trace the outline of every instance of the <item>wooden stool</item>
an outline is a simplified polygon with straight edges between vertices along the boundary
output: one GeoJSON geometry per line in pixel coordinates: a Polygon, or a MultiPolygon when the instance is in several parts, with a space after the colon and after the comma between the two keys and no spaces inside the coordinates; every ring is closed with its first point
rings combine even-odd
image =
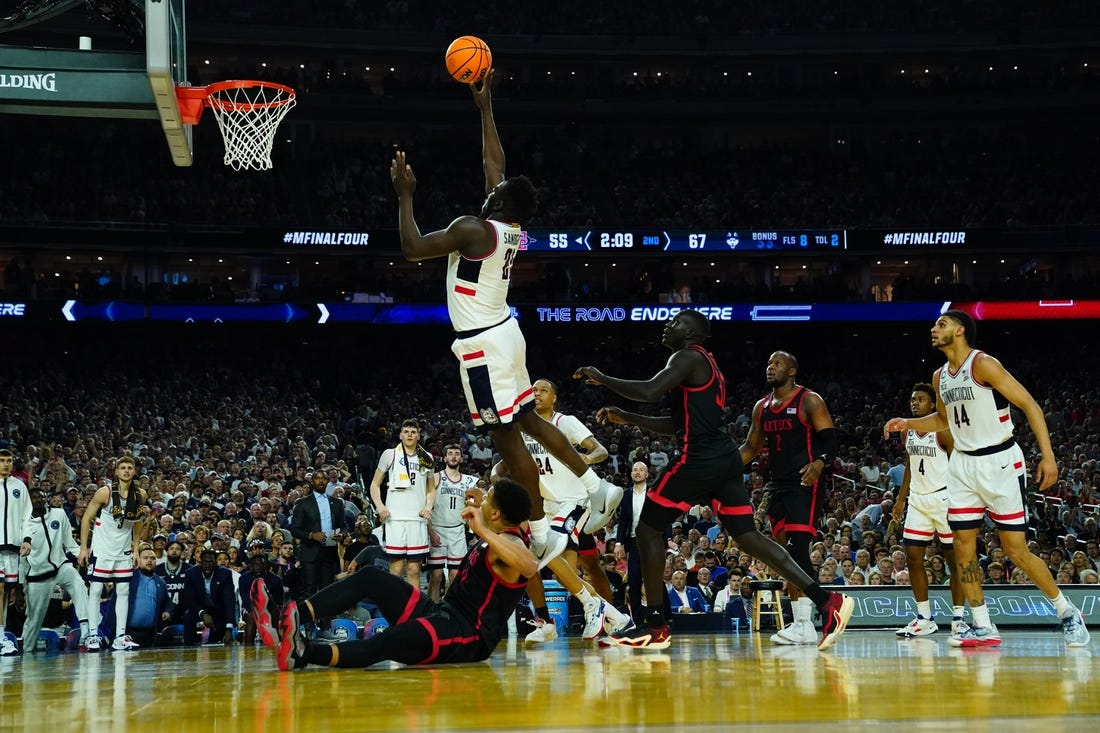
{"type": "Polygon", "coordinates": [[[752,594],[753,601],[752,610],[752,631],[760,632],[761,616],[769,616],[774,618],[777,632],[785,627],[783,616],[780,593],[785,582],[779,580],[752,580],[749,584],[752,594]]]}

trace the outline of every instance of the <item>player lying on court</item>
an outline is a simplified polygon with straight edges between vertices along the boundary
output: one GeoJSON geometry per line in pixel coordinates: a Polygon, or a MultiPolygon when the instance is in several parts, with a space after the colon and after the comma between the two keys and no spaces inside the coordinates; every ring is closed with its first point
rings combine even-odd
{"type": "Polygon", "coordinates": [[[483,497],[479,489],[470,491],[470,503],[461,514],[464,522],[481,540],[467,555],[443,600],[437,604],[403,579],[369,565],[323,589],[304,601],[288,604],[281,620],[276,654],[279,670],[299,669],[311,664],[335,667],[364,668],[388,659],[410,665],[474,662],[488,658],[507,631],[507,621],[522,596],[528,579],[538,571],[538,564],[520,527],[531,515],[531,500],[527,491],[514,480],[501,479],[483,497]],[[302,624],[317,618],[338,614],[365,598],[376,604],[391,626],[384,632],[363,640],[352,640],[337,644],[309,642],[302,633],[302,624]]]}

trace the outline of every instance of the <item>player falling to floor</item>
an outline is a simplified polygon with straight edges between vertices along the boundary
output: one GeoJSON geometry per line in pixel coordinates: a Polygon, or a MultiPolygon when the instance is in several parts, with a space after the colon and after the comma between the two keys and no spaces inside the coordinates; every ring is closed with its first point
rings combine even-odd
{"type": "Polygon", "coordinates": [[[400,578],[368,565],[301,602],[288,604],[280,623],[280,641],[276,652],[279,669],[286,671],[311,664],[339,667],[364,668],[388,659],[410,665],[484,661],[507,633],[507,621],[522,596],[528,578],[538,573],[538,562],[528,548],[521,525],[530,518],[531,501],[526,489],[515,482],[504,478],[462,511],[463,520],[480,541],[467,555],[443,600],[438,604],[400,578]],[[308,642],[301,631],[302,624],[316,618],[336,614],[364,599],[374,602],[390,624],[387,630],[370,638],[333,644],[308,642]]]}
{"type": "Polygon", "coordinates": [[[953,535],[958,575],[971,608],[972,623],[950,637],[949,644],[962,647],[998,646],[1002,640],[990,617],[981,584],[984,575],[977,556],[977,537],[988,512],[1006,554],[1051,601],[1061,621],[1064,639],[1068,647],[1086,646],[1090,637],[1081,612],[1062,594],[1045,563],[1027,548],[1026,470],[1023,452],[1015,439],[1010,404],[1024,411],[1042,456],[1035,475],[1040,492],[1051,486],[1059,476],[1043,411],[1027,390],[993,357],[971,346],[976,339],[976,323],[968,313],[948,309],[931,327],[932,346],[943,353],[948,361],[932,375],[937,396],[936,411],[922,418],[891,418],[884,427],[885,434],[914,429],[926,433],[949,429],[954,441],[947,477],[949,522],[953,535]]]}
{"type": "Polygon", "coordinates": [[[428,529],[431,543],[428,562],[430,570],[429,585],[429,596],[434,601],[440,601],[444,572],[448,572],[446,586],[450,586],[467,551],[466,528],[460,516],[466,505],[466,495],[469,490],[477,487],[479,479],[474,475],[462,473],[463,452],[459,444],[450,444],[444,447],[444,469],[437,474],[436,496],[428,529]]]}
{"type": "Polygon", "coordinates": [[[532,386],[526,365],[526,343],[506,299],[514,260],[525,238],[522,224],[535,214],[538,194],[530,180],[523,176],[504,178],[505,158],[493,116],[490,87],[495,75],[491,69],[480,85],[471,85],[474,100],[481,113],[483,165],[486,197],[479,216],[460,216],[443,229],[422,235],[413,215],[413,195],[417,183],[404,151],[397,151],[389,169],[399,203],[399,227],[402,253],[410,262],[447,256],[446,296],[449,317],[456,336],[451,348],[457,359],[470,417],[478,429],[490,431],[494,445],[511,470],[513,478],[528,490],[534,507],[531,522],[532,548],[542,567],[566,548],[565,536],[550,532],[539,492],[538,471],[514,425],[533,436],[580,479],[590,497],[590,522],[601,527],[607,523],[622,499],[622,489],[602,480],[588,467],[559,430],[533,413],[532,386]]]}
{"type": "Polygon", "coordinates": [[[708,504],[740,548],[779,572],[818,606],[823,618],[823,637],[818,648],[828,648],[838,641],[854,608],[854,601],[846,595],[825,591],[796,563],[785,549],[759,532],[754,525],[753,510],[743,484],[744,467],[741,454],[726,431],[723,420],[726,403],[726,382],[712,355],[701,346],[710,334],[710,324],[697,310],[681,310],[665,325],[661,342],[673,352],[665,366],[647,380],[628,380],[611,377],[592,366],[579,368],[575,375],[634,401],[653,403],[671,394],[671,415],[651,416],[627,412],[616,407],[602,407],[597,414],[599,422],[635,425],[656,433],[675,436],[679,454],[648,492],[636,533],[642,563],[643,583],[651,610],[645,628],[610,638],[622,645],[659,648],[668,647],[668,606],[663,577],[665,548],[662,534],[673,519],[697,504],[708,504]]]}
{"type": "Polygon", "coordinates": [[[138,645],[126,633],[129,604],[130,581],[134,570],[138,544],[144,537],[144,520],[148,512],[146,493],[135,483],[136,467],[134,459],[129,456],[123,456],[118,459],[115,470],[116,480],[109,486],[100,487],[89,502],[80,526],[80,551],[77,564],[86,568],[90,557],[95,558],[89,573],[89,636],[80,644],[88,651],[97,651],[102,647],[99,636],[100,602],[105,584],[113,583],[115,596],[116,634],[110,649],[118,651],[138,649],[138,645]]]}
{"type": "MultiPolygon", "coordinates": [[[[929,635],[938,631],[929,601],[925,554],[933,537],[938,536],[943,548],[944,559],[952,570],[949,580],[953,606],[952,635],[960,634],[965,623],[963,617],[965,597],[955,564],[952,532],[949,525],[947,481],[949,459],[954,443],[949,430],[925,433],[910,428],[905,435],[905,449],[908,457],[893,512],[895,520],[904,522],[903,536],[912,591],[917,605],[917,616],[913,621],[895,632],[900,637],[913,637],[929,635]]],[[[910,407],[913,417],[918,418],[931,414],[936,408],[935,388],[929,383],[917,383],[913,388],[910,398],[910,407]]]]}
{"type": "MultiPolygon", "coordinates": [[[[769,480],[765,487],[765,500],[774,538],[811,578],[818,575],[810,559],[810,547],[817,534],[817,527],[824,510],[826,487],[820,476],[835,455],[837,446],[836,431],[826,404],[819,394],[797,383],[798,361],[790,352],[777,351],[770,355],[765,371],[767,384],[772,391],[754,405],[749,433],[740,448],[741,461],[747,466],[766,443],[768,451],[769,480]]],[[[817,644],[817,632],[812,623],[813,603],[796,587],[789,587],[794,621],[771,637],[772,642],[786,645],[817,644]]]]}
{"type": "MultiPolygon", "coordinates": [[[[564,588],[581,603],[585,616],[584,639],[593,640],[603,631],[605,616],[609,632],[622,633],[632,624],[631,618],[610,604],[611,589],[605,573],[599,565],[595,540],[590,533],[581,530],[588,507],[588,495],[573,473],[531,436],[523,434],[524,444],[538,466],[541,492],[546,514],[551,518],[551,531],[564,534],[568,539],[567,550],[546,565],[564,588]],[[577,559],[581,557],[590,582],[583,581],[577,573],[577,559]]],[[[556,411],[557,388],[550,380],[540,379],[534,382],[535,410],[537,416],[557,426],[576,448],[586,463],[591,465],[606,460],[607,450],[578,418],[556,411]]],[[[551,642],[558,637],[557,628],[550,617],[540,576],[536,575],[528,582],[527,593],[536,611],[536,628],[526,636],[527,643],[551,642]]],[[[502,463],[494,467],[494,475],[507,475],[507,465],[502,463]]]]}

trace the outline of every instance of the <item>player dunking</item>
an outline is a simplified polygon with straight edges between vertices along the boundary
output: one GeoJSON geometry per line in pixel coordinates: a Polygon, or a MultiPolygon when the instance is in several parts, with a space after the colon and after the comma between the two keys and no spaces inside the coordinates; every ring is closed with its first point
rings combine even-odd
{"type": "MultiPolygon", "coordinates": [[[[893,512],[894,519],[901,521],[904,515],[903,542],[905,546],[911,586],[917,605],[917,618],[895,632],[900,637],[916,637],[935,633],[939,629],[933,618],[928,593],[928,582],[925,570],[925,553],[932,537],[938,535],[943,546],[944,558],[952,570],[949,580],[953,606],[952,635],[962,632],[965,597],[955,564],[952,533],[948,520],[947,472],[954,443],[949,430],[925,434],[911,428],[906,435],[905,447],[908,458],[893,512]]],[[[910,408],[914,417],[919,418],[931,414],[936,408],[936,392],[931,384],[919,383],[914,385],[910,399],[910,408]]]]}
{"type": "Polygon", "coordinates": [[[575,374],[593,384],[601,384],[623,397],[640,402],[655,402],[672,392],[672,415],[656,417],[627,412],[615,407],[602,407],[597,414],[598,421],[636,425],[646,430],[676,437],[681,456],[670,464],[646,496],[636,534],[642,564],[643,582],[651,608],[646,628],[611,638],[621,644],[638,647],[665,648],[669,644],[667,600],[663,580],[664,556],[663,530],[674,518],[696,504],[708,503],[740,548],[774,568],[818,606],[823,618],[823,637],[818,648],[832,647],[842,634],[855,606],[851,597],[823,590],[793,559],[785,549],[756,530],[752,509],[743,484],[743,457],[724,428],[723,420],[726,398],[725,380],[712,355],[700,345],[710,334],[709,322],[698,311],[682,310],[665,325],[662,343],[673,352],[664,368],[644,382],[609,377],[594,367],[582,367],[575,374]]]}
{"type": "MultiPolygon", "coordinates": [[[[798,369],[798,360],[790,352],[778,351],[770,355],[766,369],[767,386],[773,391],[754,405],[749,433],[740,450],[743,463],[747,465],[767,442],[770,478],[765,491],[768,514],[776,541],[787,548],[801,568],[812,577],[817,574],[811,562],[809,548],[817,533],[816,523],[823,511],[826,487],[818,478],[835,455],[837,446],[836,433],[830,413],[819,394],[795,382],[798,369]]],[[[776,644],[817,644],[817,633],[812,622],[813,605],[797,588],[789,588],[794,622],[770,637],[776,644]]]]}
{"type": "Polygon", "coordinates": [[[407,664],[428,664],[474,662],[487,659],[507,631],[507,621],[522,596],[528,578],[537,573],[537,561],[527,547],[520,525],[530,517],[531,500],[525,488],[507,478],[496,483],[478,506],[466,505],[461,516],[481,542],[469,552],[442,602],[436,604],[402,579],[368,565],[299,603],[289,603],[280,623],[281,636],[277,651],[278,667],[284,671],[312,664],[363,668],[387,659],[407,664]],[[321,616],[333,615],[365,598],[374,602],[391,625],[385,632],[366,639],[334,644],[309,643],[301,633],[302,623],[321,616]]]}
{"type": "Polygon", "coordinates": [[[444,449],[444,469],[438,473],[436,496],[429,527],[431,542],[429,561],[430,574],[429,583],[429,596],[434,601],[440,601],[444,570],[448,572],[447,587],[453,582],[459,566],[467,552],[466,533],[461,514],[466,505],[466,491],[477,487],[478,476],[460,473],[464,454],[458,444],[449,444],[444,449]]]}
{"type": "Polygon", "coordinates": [[[1080,611],[1062,594],[1045,563],[1027,548],[1026,471],[1023,451],[1015,440],[1009,402],[1024,411],[1042,456],[1035,475],[1041,492],[1056,482],[1058,472],[1044,415],[1034,398],[995,358],[971,347],[976,338],[976,325],[969,313],[950,309],[937,319],[931,330],[932,346],[945,354],[947,361],[932,377],[937,396],[936,411],[922,418],[893,418],[885,424],[884,434],[906,430],[934,432],[948,428],[955,442],[947,478],[950,525],[953,533],[958,574],[971,607],[972,623],[951,636],[949,644],[962,647],[997,646],[1002,642],[998,629],[992,624],[981,585],[983,573],[977,557],[977,536],[988,511],[1007,557],[1050,599],[1061,620],[1064,639],[1068,647],[1087,646],[1090,636],[1080,611]]]}
{"type": "Polygon", "coordinates": [[[421,235],[413,214],[413,196],[417,181],[403,151],[397,151],[389,169],[399,201],[399,225],[402,253],[411,261],[448,256],[446,287],[448,313],[456,336],[451,348],[459,362],[461,378],[471,419],[480,430],[488,430],[500,455],[511,469],[512,477],[528,490],[532,500],[532,548],[542,567],[565,548],[565,535],[550,532],[539,492],[537,468],[514,425],[518,424],[578,476],[590,498],[591,510],[585,530],[591,533],[608,523],[622,498],[622,489],[599,478],[581,458],[558,429],[533,413],[532,385],[526,367],[526,344],[506,299],[514,259],[525,237],[521,224],[534,215],[538,199],[532,182],[524,176],[504,178],[505,158],[493,116],[490,88],[494,73],[491,69],[480,86],[470,85],[475,102],[481,113],[483,158],[487,195],[479,216],[461,216],[445,229],[421,235]]]}
{"type": "Polygon", "coordinates": [[[101,619],[100,602],[105,583],[113,583],[116,600],[116,634],[111,648],[116,651],[137,649],[139,645],[134,642],[126,632],[129,603],[129,589],[146,509],[146,494],[133,481],[136,471],[134,459],[128,456],[118,458],[115,471],[116,479],[111,485],[99,488],[89,502],[81,524],[78,563],[81,567],[87,566],[90,553],[95,559],[89,575],[89,635],[83,644],[88,651],[100,650],[99,625],[101,619]],[[91,534],[91,545],[89,553],[89,534],[91,534]]]}

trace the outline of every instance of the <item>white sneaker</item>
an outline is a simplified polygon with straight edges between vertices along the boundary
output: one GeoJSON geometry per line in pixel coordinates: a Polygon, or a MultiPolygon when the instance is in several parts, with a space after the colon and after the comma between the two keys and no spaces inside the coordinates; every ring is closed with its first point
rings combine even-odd
{"type": "Polygon", "coordinates": [[[896,636],[903,638],[919,637],[932,634],[938,632],[938,626],[934,620],[925,618],[918,615],[913,621],[896,631],[896,636]]]}
{"type": "Polygon", "coordinates": [[[632,618],[628,615],[624,614],[621,622],[617,624],[611,623],[609,617],[605,623],[608,635],[622,635],[628,632],[634,628],[635,624],[632,618]]]}
{"type": "Polygon", "coordinates": [[[1087,646],[1090,638],[1090,634],[1085,623],[1082,612],[1076,608],[1072,608],[1068,614],[1062,617],[1062,627],[1064,639],[1067,647],[1076,648],[1087,646]]]}
{"type": "Polygon", "coordinates": [[[961,617],[954,617],[951,623],[951,636],[957,636],[969,629],[969,624],[961,617]]]}
{"type": "Polygon", "coordinates": [[[803,621],[799,621],[793,623],[770,637],[773,643],[784,645],[793,645],[812,644],[816,647],[818,643],[817,631],[811,623],[803,621]]]}
{"type": "Polygon", "coordinates": [[[538,567],[540,570],[556,557],[566,550],[568,543],[568,537],[563,533],[552,530],[549,530],[545,543],[539,543],[532,537],[530,549],[538,561],[538,567]]]}
{"type": "Polygon", "coordinates": [[[136,650],[141,647],[131,639],[128,633],[115,638],[112,644],[111,649],[115,651],[127,651],[136,650]]]}
{"type": "Polygon", "coordinates": [[[606,611],[606,602],[602,599],[597,599],[586,605],[584,609],[585,621],[583,636],[584,640],[592,640],[597,638],[603,629],[603,624],[606,611]]]}
{"type": "Polygon", "coordinates": [[[953,634],[948,640],[948,644],[953,647],[972,648],[981,647],[1000,646],[1001,642],[999,631],[994,624],[986,627],[969,626],[958,634],[953,634]]]}
{"type": "Polygon", "coordinates": [[[605,527],[612,518],[622,500],[624,493],[622,487],[601,479],[599,490],[589,495],[589,506],[581,520],[581,530],[587,534],[592,534],[605,527]]]}
{"type": "Polygon", "coordinates": [[[535,621],[535,628],[526,637],[526,641],[532,643],[541,643],[555,641],[558,637],[556,626],[553,621],[547,622],[540,618],[535,621]]]}
{"type": "Polygon", "coordinates": [[[99,635],[91,635],[85,639],[83,646],[87,652],[97,652],[101,650],[101,641],[99,635]]]}
{"type": "Polygon", "coordinates": [[[9,639],[6,637],[0,637],[0,657],[5,656],[18,656],[19,652],[17,646],[9,639]]]}

